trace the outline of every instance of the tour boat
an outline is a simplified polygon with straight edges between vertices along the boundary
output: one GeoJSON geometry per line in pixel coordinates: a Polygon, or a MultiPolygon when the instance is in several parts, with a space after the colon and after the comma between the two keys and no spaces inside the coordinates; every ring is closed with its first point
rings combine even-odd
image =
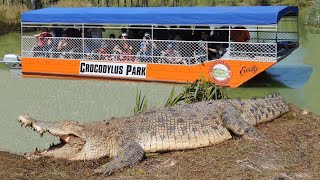
{"type": "Polygon", "coordinates": [[[203,78],[220,86],[237,87],[279,62],[292,53],[299,46],[298,23],[298,6],[252,6],[226,7],[220,6],[218,7],[119,7],[47,8],[23,12],[21,20],[21,56],[23,77],[69,78],[76,79],[109,79],[178,83],[187,83],[203,78]],[[291,30],[284,28],[280,24],[290,22],[291,30]]]}

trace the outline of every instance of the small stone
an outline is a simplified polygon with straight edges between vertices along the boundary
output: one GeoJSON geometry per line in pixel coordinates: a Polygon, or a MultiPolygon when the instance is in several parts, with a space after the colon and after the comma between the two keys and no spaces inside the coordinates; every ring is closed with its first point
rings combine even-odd
{"type": "Polygon", "coordinates": [[[303,110],[302,114],[304,115],[308,114],[308,111],[307,110],[303,110]]]}

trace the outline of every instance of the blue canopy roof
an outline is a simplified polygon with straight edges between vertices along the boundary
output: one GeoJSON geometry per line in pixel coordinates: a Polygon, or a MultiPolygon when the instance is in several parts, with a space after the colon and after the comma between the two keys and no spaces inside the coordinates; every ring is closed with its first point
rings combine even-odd
{"type": "Polygon", "coordinates": [[[99,7],[77,8],[47,8],[24,12],[22,15],[22,23],[73,23],[96,24],[131,24],[150,25],[148,24],[192,25],[224,24],[249,25],[260,25],[275,24],[284,16],[288,13],[298,15],[298,7],[292,6],[232,6],[228,7],[99,7]]]}

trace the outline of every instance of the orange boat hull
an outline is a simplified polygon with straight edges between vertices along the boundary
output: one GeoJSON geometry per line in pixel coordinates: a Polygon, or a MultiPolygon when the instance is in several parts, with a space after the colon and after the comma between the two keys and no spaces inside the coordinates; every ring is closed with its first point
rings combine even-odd
{"type": "Polygon", "coordinates": [[[118,62],[102,60],[82,60],[60,59],[38,58],[30,58],[22,57],[22,72],[24,77],[45,77],[49,78],[84,79],[116,79],[160,82],[185,83],[192,82],[203,77],[207,80],[221,86],[238,87],[245,82],[251,79],[258,74],[264,71],[276,63],[276,62],[247,61],[239,60],[218,60],[208,61],[201,64],[188,65],[176,64],[150,64],[134,62],[118,62]]]}

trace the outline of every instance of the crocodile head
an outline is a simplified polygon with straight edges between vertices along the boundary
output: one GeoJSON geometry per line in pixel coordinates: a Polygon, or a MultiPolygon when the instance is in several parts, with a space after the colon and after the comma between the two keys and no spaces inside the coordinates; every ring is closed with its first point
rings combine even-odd
{"type": "Polygon", "coordinates": [[[60,139],[60,143],[56,144],[52,144],[48,149],[41,151],[37,150],[34,152],[28,154],[25,156],[29,159],[34,159],[45,156],[67,159],[78,159],[79,155],[85,146],[86,140],[85,134],[82,125],[76,122],[72,121],[61,121],[57,122],[43,121],[36,120],[26,115],[22,115],[18,117],[18,121],[20,122],[21,126],[30,127],[35,131],[39,133],[41,137],[45,133],[47,132],[52,135],[60,139]]]}

